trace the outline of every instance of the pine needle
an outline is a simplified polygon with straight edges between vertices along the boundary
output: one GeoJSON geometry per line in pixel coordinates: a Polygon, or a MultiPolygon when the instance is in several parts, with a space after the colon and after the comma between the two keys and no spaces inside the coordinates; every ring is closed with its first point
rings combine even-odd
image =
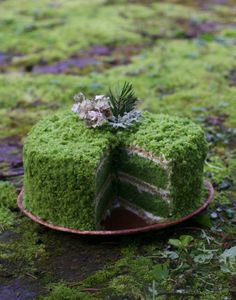
{"type": "Polygon", "coordinates": [[[135,108],[136,103],[138,99],[135,95],[134,93],[133,86],[130,82],[125,82],[121,90],[117,89],[114,94],[114,92],[110,89],[108,94],[110,105],[112,112],[115,117],[121,116],[122,117],[127,111],[127,113],[131,111],[135,108]]]}

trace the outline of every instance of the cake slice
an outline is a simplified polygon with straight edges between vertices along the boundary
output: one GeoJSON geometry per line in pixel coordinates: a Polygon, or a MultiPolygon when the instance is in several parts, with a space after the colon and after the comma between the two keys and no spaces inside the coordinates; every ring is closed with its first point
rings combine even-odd
{"type": "Polygon", "coordinates": [[[121,149],[120,162],[118,169],[119,187],[119,196],[132,208],[146,217],[150,222],[167,218],[175,218],[183,216],[193,211],[200,206],[202,198],[203,182],[203,167],[207,152],[207,146],[202,129],[190,120],[166,115],[153,115],[146,112],[136,131],[131,134],[125,132],[124,143],[121,149]]]}

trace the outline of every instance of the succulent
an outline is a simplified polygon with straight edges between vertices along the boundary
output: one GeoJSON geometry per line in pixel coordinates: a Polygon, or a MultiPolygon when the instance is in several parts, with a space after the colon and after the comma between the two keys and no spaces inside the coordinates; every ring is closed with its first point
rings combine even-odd
{"type": "Polygon", "coordinates": [[[114,128],[126,128],[132,126],[136,121],[137,123],[141,114],[141,112],[136,110],[133,110],[127,113],[126,111],[123,116],[114,117],[114,115],[109,121],[109,125],[110,125],[114,128]]]}

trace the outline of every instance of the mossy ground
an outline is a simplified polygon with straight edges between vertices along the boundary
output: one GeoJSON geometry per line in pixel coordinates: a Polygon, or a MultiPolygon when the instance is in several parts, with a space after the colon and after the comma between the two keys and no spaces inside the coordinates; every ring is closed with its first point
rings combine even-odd
{"type": "Polygon", "coordinates": [[[147,299],[235,299],[235,265],[223,262],[221,254],[235,245],[236,149],[236,101],[236,42],[235,13],[233,1],[192,1],[178,0],[156,1],[102,1],[97,0],[87,1],[56,1],[46,0],[38,2],[9,0],[1,2],[0,35],[0,177],[5,183],[0,185],[1,215],[5,220],[1,222],[0,249],[0,299],[13,299],[32,299],[46,296],[50,299],[147,299]],[[140,106],[151,111],[186,116],[202,125],[206,133],[210,148],[204,175],[213,183],[216,191],[214,201],[206,213],[195,220],[164,232],[157,232],[129,238],[109,239],[90,239],[49,231],[35,224],[20,214],[11,199],[15,198],[15,190],[7,182],[11,182],[18,191],[22,182],[19,155],[24,138],[29,130],[39,119],[61,108],[70,107],[73,95],[81,90],[89,95],[103,93],[109,85],[127,80],[132,81],[137,93],[143,100],[140,106]],[[185,233],[193,238],[181,238],[185,233]]]}

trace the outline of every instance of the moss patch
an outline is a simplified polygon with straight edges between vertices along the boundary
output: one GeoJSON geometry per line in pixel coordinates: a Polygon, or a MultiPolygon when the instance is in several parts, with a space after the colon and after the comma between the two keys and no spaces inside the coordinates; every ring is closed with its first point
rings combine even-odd
{"type": "Polygon", "coordinates": [[[14,186],[8,182],[0,181],[0,233],[8,229],[12,228],[15,220],[15,216],[12,210],[16,208],[16,206],[17,194],[14,186]]]}
{"type": "Polygon", "coordinates": [[[16,207],[17,194],[14,186],[8,182],[0,181],[0,207],[4,207],[10,209],[12,209],[16,207]]]}

